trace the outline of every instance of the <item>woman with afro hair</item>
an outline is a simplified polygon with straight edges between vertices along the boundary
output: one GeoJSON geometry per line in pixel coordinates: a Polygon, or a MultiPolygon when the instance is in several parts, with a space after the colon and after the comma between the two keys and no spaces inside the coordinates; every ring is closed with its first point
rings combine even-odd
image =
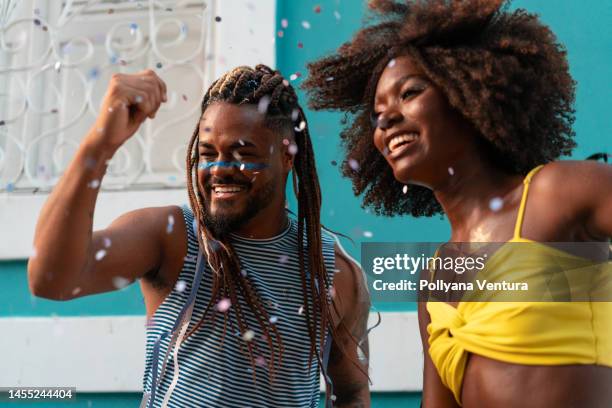
{"type": "MultiPolygon", "coordinates": [[[[544,273],[549,266],[536,260],[560,253],[546,242],[576,242],[601,243],[607,250],[612,231],[612,169],[607,165],[589,161],[555,161],[574,149],[574,81],[570,75],[565,51],[549,28],[525,10],[510,11],[504,0],[430,1],[403,1],[378,0],[369,2],[374,18],[333,54],[309,64],[309,76],[302,87],[308,91],[311,108],[340,110],[347,113],[341,135],[346,154],[342,173],[352,180],[355,195],[363,195],[363,205],[382,215],[430,216],[445,213],[451,224],[450,242],[527,243],[531,270],[519,265],[510,248],[499,268],[534,275],[544,273]]],[[[612,302],[427,302],[419,303],[419,322],[425,355],[423,399],[424,407],[612,407],[612,302]]],[[[567,269],[584,259],[564,252],[567,269]]]]}

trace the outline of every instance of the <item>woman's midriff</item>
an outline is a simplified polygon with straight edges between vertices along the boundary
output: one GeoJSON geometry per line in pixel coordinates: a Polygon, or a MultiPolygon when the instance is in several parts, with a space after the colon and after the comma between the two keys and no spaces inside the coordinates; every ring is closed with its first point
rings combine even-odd
{"type": "Polygon", "coordinates": [[[566,407],[587,408],[612,408],[612,368],[608,367],[592,365],[536,366],[521,365],[502,362],[470,353],[464,376],[462,392],[463,408],[503,408],[507,407],[528,408],[566,407]]]}

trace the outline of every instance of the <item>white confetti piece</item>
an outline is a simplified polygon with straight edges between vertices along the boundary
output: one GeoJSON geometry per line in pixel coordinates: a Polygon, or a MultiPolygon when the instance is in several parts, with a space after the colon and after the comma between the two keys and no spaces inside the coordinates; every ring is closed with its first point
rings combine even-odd
{"type": "Polygon", "coordinates": [[[278,317],[276,316],[271,316],[269,320],[270,323],[272,324],[276,324],[278,321],[278,317]]]}
{"type": "Polygon", "coordinates": [[[291,114],[291,118],[294,122],[298,119],[299,115],[299,110],[297,109],[293,109],[291,114]]]}
{"type": "Polygon", "coordinates": [[[387,66],[388,68],[392,68],[396,63],[396,60],[395,59],[391,59],[388,63],[387,66]]]}
{"type": "Polygon", "coordinates": [[[137,103],[141,103],[143,101],[143,97],[139,95],[138,94],[135,98],[135,102],[137,103]]]}
{"type": "Polygon", "coordinates": [[[174,219],[173,215],[169,215],[166,229],[166,233],[169,234],[173,232],[174,220],[174,219]]]}
{"type": "Polygon", "coordinates": [[[82,290],[80,287],[76,287],[72,290],[71,294],[74,296],[78,295],[82,290]]]}
{"type": "Polygon", "coordinates": [[[96,252],[95,257],[96,261],[99,261],[105,257],[107,252],[103,249],[101,249],[96,252]]]}
{"type": "Polygon", "coordinates": [[[241,275],[244,277],[248,276],[247,275],[247,270],[243,269],[241,271],[241,275]]]}
{"type": "Polygon", "coordinates": [[[243,335],[242,338],[244,341],[249,342],[255,337],[255,333],[251,330],[247,330],[243,335]]]}
{"type": "Polygon", "coordinates": [[[304,311],[304,306],[300,306],[298,310],[298,315],[303,315],[304,311]]]}
{"type": "Polygon", "coordinates": [[[54,69],[58,72],[60,71],[61,67],[61,62],[59,61],[57,61],[54,66],[54,69]]]}
{"type": "Polygon", "coordinates": [[[310,23],[307,21],[302,21],[302,27],[305,29],[310,29],[311,27],[310,23]]]}
{"type": "Polygon", "coordinates": [[[354,159],[349,159],[349,166],[352,170],[357,171],[359,170],[359,163],[354,159]]]}
{"type": "Polygon", "coordinates": [[[298,151],[298,148],[296,144],[290,144],[288,148],[288,152],[292,155],[296,155],[298,151]]]}
{"type": "Polygon", "coordinates": [[[453,167],[448,167],[448,172],[451,176],[454,175],[454,171],[453,167]]]}
{"type": "Polygon", "coordinates": [[[109,248],[111,246],[111,242],[112,243],[110,238],[106,237],[104,237],[103,240],[103,244],[105,248],[109,248]]]}
{"type": "Polygon", "coordinates": [[[406,185],[404,185],[402,189],[403,194],[406,194],[408,191],[408,186],[406,185]]]}
{"type": "Polygon", "coordinates": [[[258,105],[258,112],[263,115],[267,113],[268,107],[270,103],[271,98],[267,95],[265,95],[259,100],[258,105]]]}
{"type": "Polygon", "coordinates": [[[498,211],[503,207],[503,201],[502,199],[498,197],[494,197],[494,198],[490,200],[489,204],[489,208],[493,211],[497,212],[498,211]]]}
{"type": "Polygon", "coordinates": [[[373,237],[373,233],[370,231],[364,231],[363,234],[363,236],[367,238],[371,238],[373,237]]]}
{"type": "Polygon", "coordinates": [[[287,262],[289,258],[287,255],[281,255],[278,260],[278,262],[283,264],[287,262]]]}
{"type": "Polygon", "coordinates": [[[94,179],[88,183],[88,187],[92,188],[93,189],[97,189],[100,185],[100,181],[96,179],[94,179]]]}
{"type": "Polygon", "coordinates": [[[297,131],[299,132],[303,131],[306,127],[306,123],[305,121],[301,121],[298,126],[294,128],[296,132],[297,131]]]}
{"type": "Polygon", "coordinates": [[[334,15],[337,20],[340,20],[341,19],[341,15],[338,11],[334,11],[334,15]]]}
{"type": "Polygon", "coordinates": [[[182,280],[178,280],[175,286],[176,291],[181,292],[182,292],[185,290],[186,286],[187,285],[185,281],[182,280]]]}
{"type": "Polygon", "coordinates": [[[121,289],[124,288],[130,284],[130,282],[128,279],[118,276],[112,279],[113,284],[117,289],[121,289]]]}
{"type": "Polygon", "coordinates": [[[334,80],[334,77],[332,76],[328,77],[326,79],[327,82],[330,82],[334,80]]]}
{"type": "Polygon", "coordinates": [[[223,298],[217,303],[216,308],[218,311],[223,313],[227,311],[231,306],[231,300],[227,298],[223,298]]]}
{"type": "Polygon", "coordinates": [[[282,19],[281,21],[281,25],[283,28],[287,28],[289,23],[288,24],[288,20],[286,19],[282,19]]]}
{"type": "Polygon", "coordinates": [[[291,74],[290,76],[290,80],[293,81],[297,79],[297,75],[295,74],[291,74]]]}

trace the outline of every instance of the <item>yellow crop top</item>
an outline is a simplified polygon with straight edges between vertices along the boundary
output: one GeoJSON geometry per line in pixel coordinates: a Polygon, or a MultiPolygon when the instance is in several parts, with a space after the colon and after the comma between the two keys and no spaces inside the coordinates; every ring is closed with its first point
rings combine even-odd
{"type": "MultiPolygon", "coordinates": [[[[461,391],[468,352],[504,362],[528,365],[545,365],[592,364],[612,367],[612,302],[460,302],[456,308],[447,303],[430,301],[426,304],[432,322],[426,327],[429,334],[429,354],[444,385],[452,391],[457,402],[461,405],[461,391]]],[[[531,242],[527,257],[523,256],[520,263],[509,245],[507,251],[502,247],[489,267],[499,276],[509,272],[516,273],[517,266],[524,275],[534,276],[547,267],[537,260],[550,256],[550,251],[556,251],[555,255],[563,255],[563,267],[569,269],[578,269],[584,264],[585,259],[565,253],[552,247],[523,238],[520,235],[529,185],[532,177],[542,166],[533,169],[526,177],[513,237],[509,242],[531,242]]],[[[612,290],[609,277],[605,280],[605,290],[612,290]]]]}

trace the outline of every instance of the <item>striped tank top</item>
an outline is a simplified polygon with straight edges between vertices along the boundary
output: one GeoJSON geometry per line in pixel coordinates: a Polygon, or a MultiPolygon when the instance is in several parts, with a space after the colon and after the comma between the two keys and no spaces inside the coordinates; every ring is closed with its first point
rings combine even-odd
{"type": "MultiPolygon", "coordinates": [[[[316,357],[309,363],[310,340],[305,315],[302,311],[303,300],[298,258],[298,234],[297,221],[291,218],[288,228],[277,236],[267,239],[250,239],[232,235],[231,241],[239,258],[241,268],[279,331],[284,349],[282,365],[277,368],[273,380],[268,374],[267,364],[255,365],[256,381],[253,377],[253,367],[241,347],[245,342],[241,333],[233,332],[229,323],[223,343],[223,317],[218,317],[215,325],[209,322],[205,323],[179,346],[178,352],[171,350],[164,373],[160,378],[152,406],[160,407],[173,380],[175,363],[178,363],[178,379],[168,399],[168,407],[244,408],[249,407],[318,407],[320,368],[316,357]]],[[[170,331],[191,292],[198,254],[198,242],[192,227],[194,215],[188,206],[182,206],[187,233],[188,252],[175,286],[148,322],[146,332],[146,357],[143,389],[145,394],[151,392],[154,345],[163,332],[170,331]]],[[[189,327],[193,327],[201,318],[211,296],[211,271],[207,264],[196,296],[189,327]]],[[[322,230],[322,249],[326,268],[331,283],[335,268],[334,235],[322,230]]],[[[247,324],[257,340],[263,335],[255,316],[244,300],[239,296],[247,324]]],[[[170,340],[167,336],[159,344],[159,356],[165,356],[170,340]]],[[[229,320],[237,327],[232,307],[229,308],[229,320]]],[[[163,357],[158,360],[157,374],[162,372],[163,357]]]]}

